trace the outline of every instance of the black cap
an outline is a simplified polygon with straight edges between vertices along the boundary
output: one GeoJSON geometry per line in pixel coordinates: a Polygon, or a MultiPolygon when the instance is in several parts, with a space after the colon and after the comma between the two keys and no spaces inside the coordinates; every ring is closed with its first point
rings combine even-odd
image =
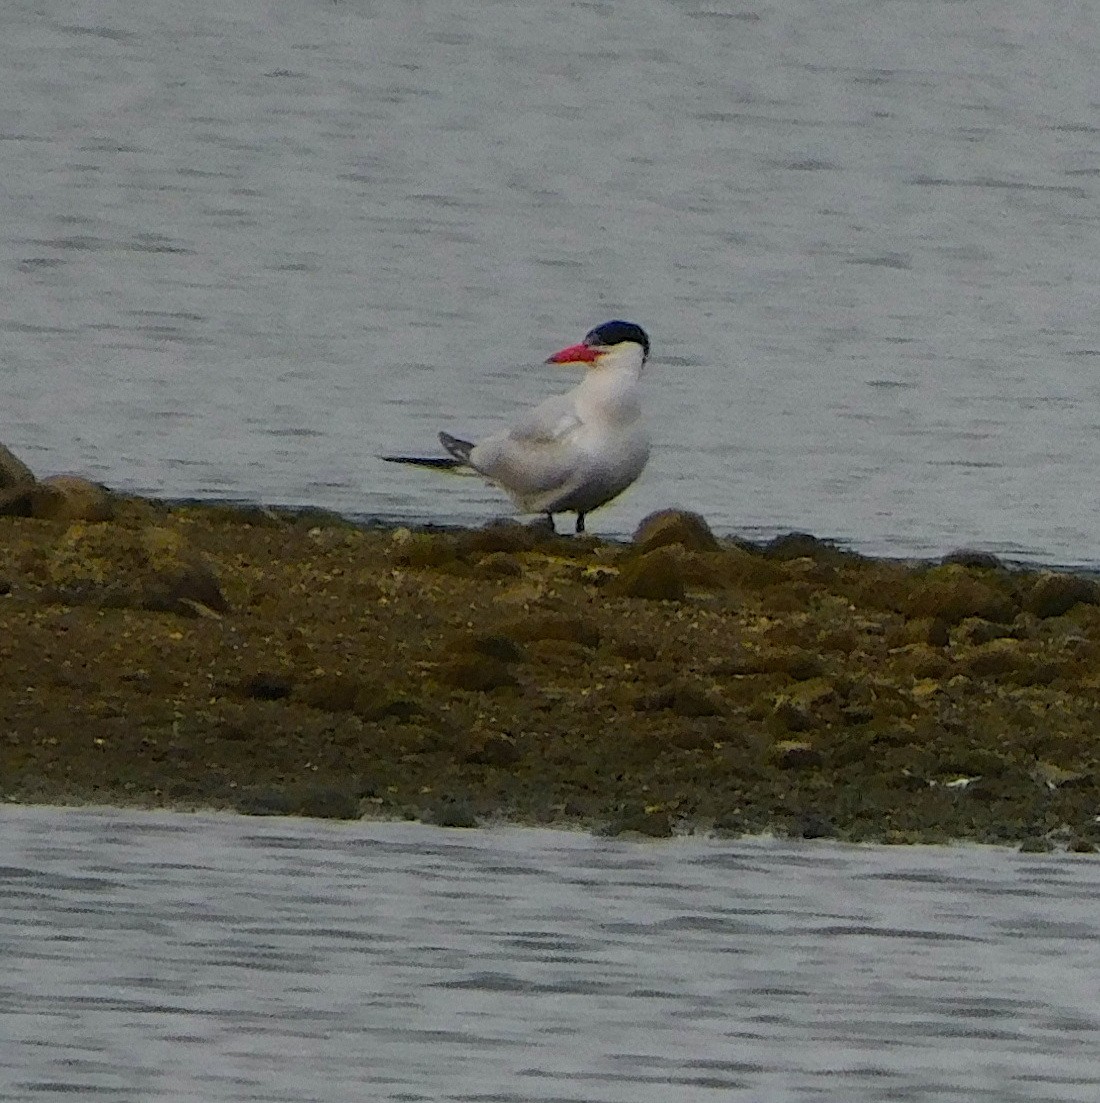
{"type": "Polygon", "coordinates": [[[611,320],[592,329],[584,338],[584,345],[609,347],[626,342],[638,343],[643,349],[643,360],[648,358],[650,347],[648,336],[642,328],[636,324],[620,320],[611,320]]]}

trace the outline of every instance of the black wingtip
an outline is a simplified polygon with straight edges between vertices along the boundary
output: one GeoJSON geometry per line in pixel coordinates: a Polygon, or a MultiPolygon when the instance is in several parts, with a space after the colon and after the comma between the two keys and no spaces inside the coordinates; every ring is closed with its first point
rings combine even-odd
{"type": "Polygon", "coordinates": [[[385,462],[404,464],[434,469],[451,470],[464,465],[461,460],[451,457],[423,457],[401,456],[383,456],[378,457],[385,462]]]}

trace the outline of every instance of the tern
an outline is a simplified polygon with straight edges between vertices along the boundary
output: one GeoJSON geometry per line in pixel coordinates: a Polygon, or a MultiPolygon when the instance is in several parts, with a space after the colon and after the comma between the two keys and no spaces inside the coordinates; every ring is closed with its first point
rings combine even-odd
{"type": "Polygon", "coordinates": [[[442,432],[438,435],[448,457],[384,456],[387,461],[445,470],[468,469],[477,472],[508,493],[521,512],[547,514],[552,528],[554,513],[575,512],[577,534],[585,531],[585,515],[617,497],[639,477],[649,458],[650,442],[642,417],[638,394],[640,377],[651,347],[644,329],[628,321],[611,320],[593,328],[580,343],[565,347],[548,358],[547,363],[584,366],[587,374],[570,392],[549,398],[533,408],[512,427],[495,433],[475,443],[442,432]]]}

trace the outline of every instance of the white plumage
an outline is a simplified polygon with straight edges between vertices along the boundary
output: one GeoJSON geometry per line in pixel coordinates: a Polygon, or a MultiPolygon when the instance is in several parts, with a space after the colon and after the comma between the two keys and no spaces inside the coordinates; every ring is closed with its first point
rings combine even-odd
{"type": "Polygon", "coordinates": [[[584,515],[615,498],[638,478],[647,462],[651,448],[639,405],[639,382],[650,346],[643,329],[631,323],[612,321],[595,328],[579,343],[550,356],[549,362],[585,364],[587,372],[580,384],[565,394],[549,398],[528,412],[517,424],[472,444],[444,433],[439,437],[453,458],[449,461],[408,457],[386,457],[396,461],[434,467],[468,466],[505,490],[521,511],[531,513],[576,512],[578,533],[584,531],[584,515]]]}

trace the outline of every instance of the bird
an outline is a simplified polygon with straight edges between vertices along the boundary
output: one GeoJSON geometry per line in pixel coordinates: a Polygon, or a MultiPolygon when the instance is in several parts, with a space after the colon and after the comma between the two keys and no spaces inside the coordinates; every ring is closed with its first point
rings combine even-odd
{"type": "Polygon", "coordinates": [[[547,358],[547,364],[583,365],[587,373],[578,385],[566,393],[548,398],[527,412],[515,425],[474,442],[441,431],[439,438],[447,457],[383,456],[382,460],[442,470],[467,469],[478,473],[505,491],[522,513],[545,513],[553,530],[555,513],[576,513],[575,533],[584,533],[587,514],[613,500],[639,478],[650,456],[650,439],[642,417],[638,394],[640,377],[651,352],[647,332],[632,322],[612,319],[591,329],[579,343],[564,348],[547,358]]]}

